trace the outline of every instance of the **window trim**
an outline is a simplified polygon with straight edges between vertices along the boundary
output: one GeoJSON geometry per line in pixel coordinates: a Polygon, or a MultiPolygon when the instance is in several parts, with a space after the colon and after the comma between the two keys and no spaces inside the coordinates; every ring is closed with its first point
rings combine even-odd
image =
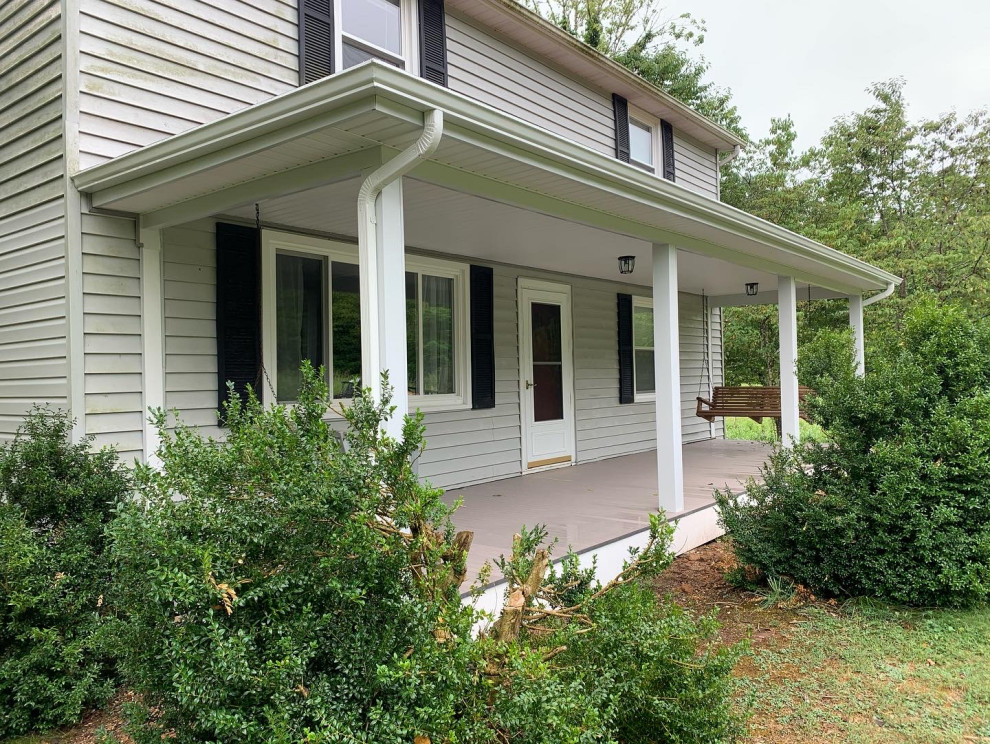
{"type": "Polygon", "coordinates": [[[334,28],[334,70],[343,72],[343,46],[344,42],[361,49],[392,64],[400,61],[404,70],[415,76],[420,76],[418,18],[418,7],[417,0],[399,0],[402,52],[398,55],[391,51],[378,46],[368,41],[344,32],[343,25],[342,0],[333,0],[334,28]]]}
{"type": "MultiPolygon", "coordinates": [[[[328,261],[326,282],[331,281],[329,263],[335,261],[353,264],[359,264],[358,249],[354,244],[306,235],[263,229],[261,233],[262,254],[262,363],[265,376],[261,399],[267,405],[277,402],[277,336],[276,302],[276,255],[280,253],[321,257],[328,261]]],[[[445,411],[469,409],[471,405],[470,362],[470,327],[469,264],[461,262],[415,255],[405,254],[405,271],[454,279],[453,297],[455,302],[453,317],[455,347],[454,360],[455,393],[438,395],[408,395],[410,410],[445,411]]],[[[330,294],[323,299],[326,307],[325,353],[328,375],[332,375],[333,364],[332,314],[330,294]]],[[[420,338],[416,348],[422,350],[422,313],[417,313],[420,320],[420,338]]],[[[336,405],[347,405],[347,399],[335,399],[336,405]]],[[[421,375],[422,365],[417,359],[417,367],[421,375]]],[[[421,289],[416,300],[422,302],[421,289]]]]}
{"type": "Polygon", "coordinates": [[[635,316],[637,307],[646,307],[653,311],[653,302],[651,298],[634,295],[632,299],[633,329],[633,398],[635,403],[644,402],[655,402],[656,398],[656,390],[649,392],[639,392],[637,382],[636,351],[650,348],[655,354],[655,346],[645,347],[636,345],[635,334],[635,316]]]}
{"type": "Polygon", "coordinates": [[[655,175],[663,174],[663,155],[662,138],[659,119],[631,105],[628,108],[628,114],[630,150],[630,165],[655,175]],[[649,128],[651,133],[651,142],[654,161],[652,165],[635,159],[632,154],[632,129],[634,121],[641,126],[649,128]]]}

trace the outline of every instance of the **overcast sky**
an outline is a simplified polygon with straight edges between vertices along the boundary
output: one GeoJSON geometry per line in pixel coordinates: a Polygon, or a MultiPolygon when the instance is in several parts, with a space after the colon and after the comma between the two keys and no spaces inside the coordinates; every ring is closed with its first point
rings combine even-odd
{"type": "Polygon", "coordinates": [[[731,88],[745,126],[754,140],[767,134],[770,117],[790,114],[795,121],[800,149],[814,145],[836,116],[865,108],[871,100],[865,90],[871,83],[899,76],[905,78],[910,118],[932,117],[954,108],[960,113],[990,106],[990,0],[666,0],[666,13],[674,16],[686,11],[706,20],[708,31],[701,51],[711,64],[710,80],[731,88]]]}

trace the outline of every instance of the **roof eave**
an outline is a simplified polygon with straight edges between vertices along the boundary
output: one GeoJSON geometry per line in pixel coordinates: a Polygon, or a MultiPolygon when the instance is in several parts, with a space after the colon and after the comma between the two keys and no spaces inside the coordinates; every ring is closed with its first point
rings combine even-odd
{"type": "Polygon", "coordinates": [[[693,214],[715,226],[742,232],[774,248],[814,259],[850,275],[878,289],[900,280],[897,276],[745,212],[649,174],[462,95],[376,61],[370,62],[289,92],[207,124],[77,173],[73,178],[78,190],[93,194],[110,188],[125,189],[127,183],[146,178],[165,168],[206,157],[208,163],[260,133],[270,133],[309,117],[328,116],[345,104],[372,97],[388,99],[419,112],[441,107],[449,121],[472,129],[495,140],[500,140],[567,164],[598,182],[607,182],[609,187],[626,192],[632,198],[644,196],[693,214]]]}

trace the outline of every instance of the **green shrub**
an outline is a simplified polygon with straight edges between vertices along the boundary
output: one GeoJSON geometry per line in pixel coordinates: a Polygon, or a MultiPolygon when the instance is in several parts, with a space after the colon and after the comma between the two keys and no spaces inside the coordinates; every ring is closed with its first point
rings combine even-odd
{"type": "Polygon", "coordinates": [[[122,639],[120,666],[130,685],[144,698],[134,735],[138,741],[158,742],[163,732],[172,732],[175,741],[297,742],[313,731],[311,741],[412,742],[416,735],[446,729],[471,742],[476,723],[454,717],[471,693],[471,610],[462,607],[442,553],[450,545],[451,529],[440,491],[419,485],[408,463],[422,441],[419,420],[408,420],[402,442],[385,437],[379,428],[389,409],[359,394],[344,411],[350,429],[341,443],[325,420],[328,391],[309,369],[297,406],[263,408],[253,398],[243,407],[235,401],[226,411],[228,434],[224,443],[203,438],[189,427],[162,431],[161,470],[140,467],[136,475],[140,499],[121,511],[113,526],[118,598],[131,617],[122,639]],[[441,540],[432,541],[424,525],[439,525],[441,540]]]}
{"type": "Polygon", "coordinates": [[[113,663],[107,652],[112,627],[104,600],[110,576],[104,531],[118,503],[129,493],[129,480],[111,449],[91,453],[89,441],[70,443],[71,421],[64,413],[39,408],[32,411],[14,439],[0,450],[0,650],[0,737],[74,722],[86,708],[104,703],[114,691],[113,663]]]}
{"type": "Polygon", "coordinates": [[[733,537],[740,558],[768,574],[788,576],[818,591],[837,596],[865,595],[913,605],[961,605],[987,601],[990,592],[990,337],[956,309],[924,306],[908,315],[900,344],[892,344],[885,355],[871,361],[871,370],[863,380],[846,374],[822,382],[812,405],[813,415],[828,431],[829,443],[804,443],[793,451],[776,451],[765,468],[763,483],[751,483],[746,498],[718,493],[723,523],[733,537]]]}
{"type": "Polygon", "coordinates": [[[843,380],[847,381],[855,375],[853,338],[851,329],[835,330],[826,328],[817,331],[813,337],[799,348],[797,369],[800,383],[816,390],[832,381],[843,380]]]}
{"type": "MultiPolygon", "coordinates": [[[[568,553],[557,569],[552,566],[524,613],[519,634],[506,648],[487,640],[489,667],[509,669],[492,700],[491,715],[498,741],[528,744],[559,742],[619,741],[625,744],[726,742],[734,740],[740,725],[730,706],[734,684],[730,672],[738,656],[736,649],[713,644],[717,625],[712,616],[696,621],[674,604],[659,601],[649,580],[670,565],[673,528],[655,515],[651,519],[651,543],[626,564],[624,572],[603,587],[594,578],[593,570],[580,568],[576,554],[568,553]]],[[[502,559],[499,566],[510,581],[509,592],[525,584],[547,532],[540,527],[519,533],[511,560],[502,559]]],[[[497,623],[493,635],[498,640],[503,635],[497,623]]]]}
{"type": "MultiPolygon", "coordinates": [[[[264,409],[254,400],[229,406],[225,442],[208,441],[187,427],[162,432],[161,470],[138,469],[139,501],[123,508],[113,527],[118,602],[130,615],[120,649],[122,671],[143,702],[133,711],[132,732],[138,742],[159,742],[164,733],[177,742],[413,742],[418,735],[439,743],[645,741],[715,742],[734,726],[727,703],[729,654],[702,650],[712,632],[709,620],[698,626],[631,580],[595,598],[590,575],[577,569],[573,557],[546,577],[544,592],[566,587],[557,599],[592,620],[527,622],[508,640],[494,632],[472,635],[480,614],[458,596],[464,558],[439,491],[420,484],[409,463],[423,443],[420,418],[407,419],[400,442],[380,433],[389,409],[360,392],[343,411],[348,428],[340,442],[325,420],[328,390],[309,369],[297,406],[264,409]]],[[[668,531],[643,560],[651,566],[667,565],[668,531]]],[[[530,571],[537,540],[529,540],[510,564],[530,571]]]]}

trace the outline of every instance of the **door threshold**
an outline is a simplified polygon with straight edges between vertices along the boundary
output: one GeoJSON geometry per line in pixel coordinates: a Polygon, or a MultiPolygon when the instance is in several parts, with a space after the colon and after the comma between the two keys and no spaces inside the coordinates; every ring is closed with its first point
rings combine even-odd
{"type": "Polygon", "coordinates": [[[558,465],[572,462],[572,456],[568,455],[556,457],[533,461],[528,463],[527,468],[532,469],[554,465],[558,465]]]}

